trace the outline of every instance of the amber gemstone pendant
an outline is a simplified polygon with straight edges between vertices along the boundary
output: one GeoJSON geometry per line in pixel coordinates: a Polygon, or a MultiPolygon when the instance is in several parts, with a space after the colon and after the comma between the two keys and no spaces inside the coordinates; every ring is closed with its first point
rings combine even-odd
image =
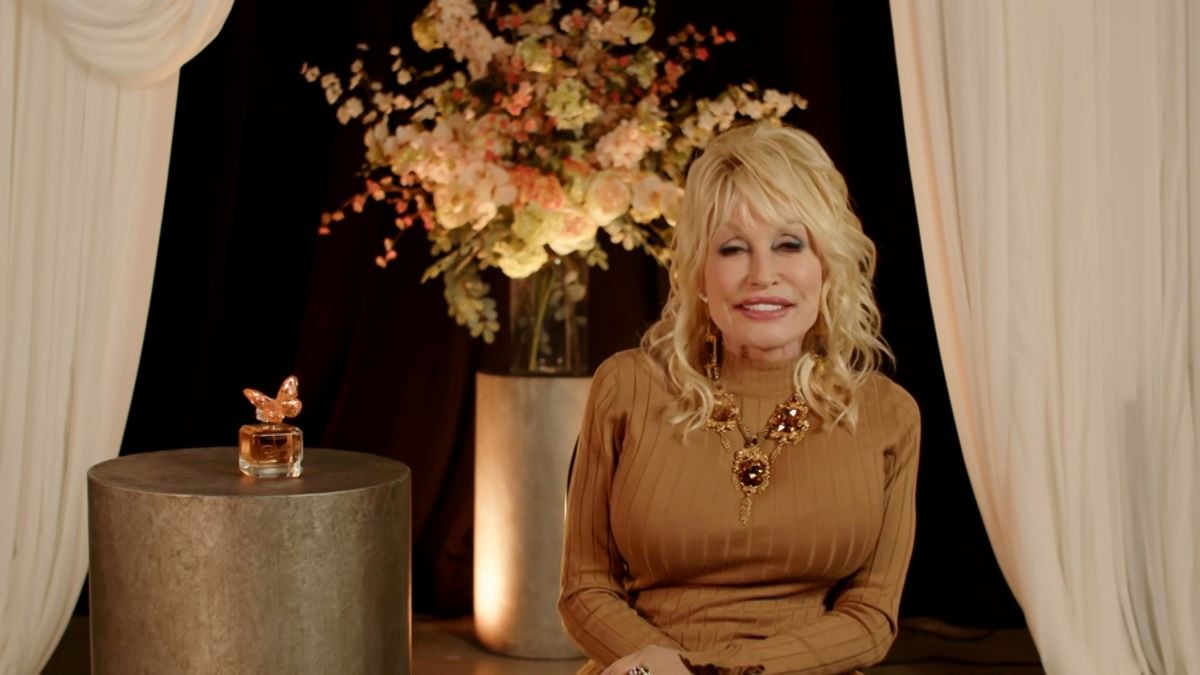
{"type": "Polygon", "coordinates": [[[733,396],[726,392],[720,392],[709,417],[705,424],[705,429],[716,431],[723,447],[727,450],[732,449],[725,435],[728,432],[738,430],[740,418],[740,409],[733,396]]]}
{"type": "Polygon", "coordinates": [[[752,504],[751,497],[764,491],[769,487],[771,475],[771,456],[760,447],[757,438],[751,438],[749,443],[733,455],[732,476],[733,483],[742,493],[739,511],[739,520],[743,526],[749,523],[752,504]]]}
{"type": "Polygon", "coordinates": [[[768,420],[766,429],[767,437],[781,446],[798,443],[810,429],[809,414],[809,407],[798,394],[793,394],[789,399],[774,410],[768,420]]]}

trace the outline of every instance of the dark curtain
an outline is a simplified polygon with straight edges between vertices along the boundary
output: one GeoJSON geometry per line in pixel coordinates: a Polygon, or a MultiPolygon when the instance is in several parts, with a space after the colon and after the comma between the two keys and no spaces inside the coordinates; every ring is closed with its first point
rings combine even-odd
{"type": "MultiPolygon", "coordinates": [[[[370,211],[335,226],[331,237],[317,237],[318,215],[353,191],[362,150],[360,126],[340,127],[317,85],[306,83],[298,72],[304,62],[344,72],[362,41],[381,51],[394,42],[409,46],[409,25],[425,1],[286,4],[239,0],[219,37],[182,71],[164,219],[144,348],[121,453],[235,443],[237,428],[254,417],[240,390],[246,386],[272,391],[287,374],[298,374],[305,408],[298,421],[310,446],[364,451],[402,460],[413,469],[414,607],[422,613],[455,614],[470,612],[474,372],[505,367],[505,336],[491,347],[472,339],[447,316],[440,283],[419,284],[429,248],[419,231],[398,238],[396,261],[385,271],[372,263],[389,228],[387,213],[370,211]]],[[[933,615],[962,625],[1018,625],[1022,618],[997,569],[965,474],[937,353],[911,193],[887,3],[658,1],[659,39],[687,23],[733,29],[740,37],[691,76],[701,94],[717,83],[747,81],[801,93],[812,101],[809,109],[789,119],[819,137],[847,177],[858,212],[879,249],[878,295],[898,364],[893,376],[921,403],[924,427],[920,472],[918,539],[903,606],[904,615],[933,615]]],[[[616,350],[632,347],[659,310],[666,279],[647,257],[610,248],[612,269],[592,273],[590,360],[594,366],[616,350]]],[[[493,292],[504,305],[506,285],[493,275],[493,292]]]]}

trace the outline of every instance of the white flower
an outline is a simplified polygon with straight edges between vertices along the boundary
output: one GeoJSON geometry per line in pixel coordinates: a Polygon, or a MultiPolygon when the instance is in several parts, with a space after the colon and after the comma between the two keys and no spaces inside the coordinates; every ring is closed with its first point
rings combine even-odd
{"type": "MultiPolygon", "coordinates": [[[[391,168],[392,172],[398,175],[402,175],[408,171],[407,166],[402,166],[400,156],[403,151],[410,149],[412,142],[418,135],[419,131],[411,125],[400,126],[393,132],[389,133],[387,121],[381,121],[373,127],[374,136],[377,140],[381,157],[390,159],[391,168]]],[[[371,143],[367,142],[369,148],[371,143]]],[[[370,161],[370,154],[367,159],[370,161]]]]}
{"type": "Polygon", "coordinates": [[[383,164],[386,156],[384,148],[384,143],[391,138],[387,123],[385,122],[379,122],[368,129],[364,135],[364,144],[366,147],[366,159],[368,163],[374,165],[383,164]]]}
{"type": "Polygon", "coordinates": [[[478,231],[490,224],[497,214],[499,207],[511,203],[514,192],[510,189],[508,173],[501,167],[491,163],[472,160],[466,149],[451,138],[435,132],[417,137],[412,144],[426,151],[422,161],[415,162],[410,166],[424,181],[438,183],[434,191],[435,212],[438,224],[448,229],[469,225],[478,231]]]}
{"type": "Polygon", "coordinates": [[[445,44],[438,34],[438,23],[435,17],[430,15],[428,10],[432,8],[432,5],[426,9],[426,13],[415,21],[412,25],[412,35],[414,40],[421,49],[428,52],[441,48],[445,44]]]}
{"type": "Polygon", "coordinates": [[[711,103],[709,107],[709,111],[715,119],[719,130],[727,130],[732,124],[738,112],[736,104],[728,98],[723,97],[711,103]]]}
{"type": "Polygon", "coordinates": [[[673,184],[667,184],[664,188],[659,197],[659,206],[663,217],[670,226],[675,226],[678,220],[684,194],[683,188],[673,184]]]}
{"type": "Polygon", "coordinates": [[[606,134],[596,144],[597,157],[602,167],[636,168],[649,148],[657,142],[661,147],[661,139],[646,133],[636,121],[622,120],[613,130],[606,134]]]}
{"type": "Polygon", "coordinates": [[[630,27],[629,36],[629,40],[631,44],[642,44],[648,41],[654,32],[654,25],[652,20],[648,17],[643,16],[635,20],[630,27]]]}
{"type": "Polygon", "coordinates": [[[463,226],[472,221],[475,216],[469,196],[459,185],[452,184],[442,186],[432,192],[435,208],[435,217],[438,225],[448,230],[463,226]]]}
{"type": "Polygon", "coordinates": [[[496,261],[498,266],[507,277],[515,279],[524,278],[538,271],[548,260],[548,255],[543,246],[531,246],[501,241],[494,245],[493,252],[497,257],[496,261]]]}
{"type": "Polygon", "coordinates": [[[386,114],[391,112],[394,107],[393,102],[395,97],[389,92],[377,92],[372,98],[372,103],[376,109],[386,114]]]}
{"type": "Polygon", "coordinates": [[[593,17],[588,19],[585,31],[589,42],[599,42],[603,40],[604,26],[599,19],[593,17]]]}
{"type": "Polygon", "coordinates": [[[484,24],[476,18],[477,9],[471,0],[434,0],[429,7],[436,12],[431,24],[427,15],[413,24],[414,36],[423,49],[440,47],[441,40],[453,53],[456,60],[460,62],[466,61],[472,79],[478,79],[487,74],[487,69],[496,54],[508,49],[508,44],[503,39],[493,36],[484,24]]]}
{"type": "Polygon", "coordinates": [[[356,97],[350,97],[337,109],[336,114],[339,122],[344,125],[348,123],[351,119],[356,118],[362,114],[363,110],[363,106],[361,100],[356,97]]]}
{"type": "Polygon", "coordinates": [[[328,73],[321,78],[320,82],[325,91],[327,102],[332,105],[339,99],[343,92],[341,82],[337,75],[332,73],[328,73]]]}
{"type": "Polygon", "coordinates": [[[763,95],[763,102],[766,107],[772,111],[775,116],[782,117],[788,113],[794,105],[791,96],[785,95],[774,89],[767,89],[763,95]]]}
{"type": "Polygon", "coordinates": [[[554,63],[554,58],[548,46],[536,38],[527,38],[516,44],[516,55],[522,59],[527,70],[534,73],[545,74],[552,71],[554,63]]]}
{"type": "Polygon", "coordinates": [[[601,114],[601,109],[593,103],[587,99],[588,89],[582,82],[574,79],[565,81],[547,94],[545,98],[546,111],[555,121],[555,127],[560,130],[578,130],[582,128],[601,114]]]}
{"type": "Polygon", "coordinates": [[[760,120],[764,116],[765,108],[763,103],[747,96],[740,104],[740,112],[745,116],[755,120],[760,120]]]}
{"type": "MultiPolygon", "coordinates": [[[[699,118],[706,114],[706,110],[701,112],[699,116],[686,118],[681,125],[681,129],[683,136],[681,140],[686,139],[688,145],[693,148],[698,147],[704,147],[713,138],[712,125],[707,126],[702,124],[699,118]]],[[[709,115],[710,120],[713,118],[709,115]]]]}
{"type": "Polygon", "coordinates": [[[599,172],[592,177],[585,195],[584,207],[589,217],[599,226],[607,225],[627,211],[631,201],[631,191],[629,186],[622,176],[612,171],[605,170],[599,172]]]}
{"type": "Polygon", "coordinates": [[[646,172],[634,185],[631,206],[631,214],[636,221],[643,223],[649,222],[660,215],[660,198],[665,185],[663,181],[654,173],[646,172]]]}
{"type": "MultiPolygon", "coordinates": [[[[624,44],[633,31],[634,22],[638,17],[638,10],[632,7],[618,7],[596,32],[596,37],[601,40],[620,44],[624,44]]],[[[644,30],[645,26],[639,26],[639,38],[644,30]]],[[[589,25],[589,35],[592,32],[589,25]]],[[[648,39],[649,35],[644,38],[648,39]]]]}
{"type": "Polygon", "coordinates": [[[498,212],[497,204],[493,201],[485,199],[476,203],[473,214],[474,220],[472,227],[475,230],[481,230],[487,226],[494,218],[498,212]]]}
{"type": "Polygon", "coordinates": [[[543,209],[535,205],[527,205],[523,208],[517,209],[512,224],[512,230],[526,245],[540,247],[550,242],[562,227],[563,217],[561,212],[543,209]]]}
{"type": "Polygon", "coordinates": [[[556,254],[565,255],[578,251],[586,251],[594,248],[598,226],[581,208],[570,206],[560,212],[560,226],[552,235],[547,243],[556,254]]]}
{"type": "Polygon", "coordinates": [[[500,205],[508,205],[513,203],[516,199],[518,193],[516,187],[507,183],[497,187],[493,193],[493,197],[496,203],[500,205]]]}

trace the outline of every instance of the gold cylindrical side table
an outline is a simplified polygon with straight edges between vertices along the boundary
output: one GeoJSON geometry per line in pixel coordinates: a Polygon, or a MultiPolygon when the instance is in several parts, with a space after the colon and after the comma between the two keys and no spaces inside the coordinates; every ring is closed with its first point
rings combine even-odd
{"type": "Polygon", "coordinates": [[[291,479],[254,480],[238,472],[236,447],[163,451],[122,457],[95,465],[88,472],[92,673],[409,673],[411,669],[410,548],[411,475],[405,465],[382,457],[334,450],[306,449],[303,476],[291,479]]]}

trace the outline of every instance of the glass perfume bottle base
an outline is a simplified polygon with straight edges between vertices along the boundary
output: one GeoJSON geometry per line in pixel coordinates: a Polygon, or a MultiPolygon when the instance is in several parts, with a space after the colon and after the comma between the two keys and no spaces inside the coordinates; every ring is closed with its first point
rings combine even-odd
{"type": "Polygon", "coordinates": [[[287,424],[277,423],[265,423],[254,425],[243,425],[239,431],[239,469],[243,474],[256,478],[293,478],[301,475],[303,455],[303,435],[300,429],[287,424]]]}
{"type": "Polygon", "coordinates": [[[302,472],[302,465],[300,461],[289,464],[269,464],[265,465],[255,464],[239,458],[239,469],[243,474],[256,478],[290,478],[299,477],[302,472]]]}

